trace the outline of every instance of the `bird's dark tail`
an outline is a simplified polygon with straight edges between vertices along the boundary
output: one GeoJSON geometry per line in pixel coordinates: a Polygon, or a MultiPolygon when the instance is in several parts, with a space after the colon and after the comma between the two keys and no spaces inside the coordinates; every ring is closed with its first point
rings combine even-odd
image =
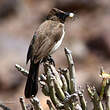
{"type": "Polygon", "coordinates": [[[29,74],[27,80],[25,88],[25,97],[27,98],[31,98],[31,97],[36,95],[38,90],[38,78],[39,66],[39,62],[35,64],[31,63],[30,66],[29,74]]]}

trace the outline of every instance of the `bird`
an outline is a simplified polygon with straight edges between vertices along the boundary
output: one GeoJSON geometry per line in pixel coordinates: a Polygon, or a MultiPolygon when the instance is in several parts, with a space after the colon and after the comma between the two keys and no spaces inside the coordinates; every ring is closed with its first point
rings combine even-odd
{"type": "Polygon", "coordinates": [[[26,84],[25,89],[25,96],[26,98],[30,98],[37,95],[38,89],[38,80],[39,66],[41,61],[48,56],[54,53],[58,48],[61,44],[65,34],[64,25],[65,22],[68,17],[72,18],[74,17],[74,13],[70,12],[65,12],[59,9],[55,8],[54,8],[50,10],[46,18],[46,20],[42,23],[41,24],[35,32],[29,46],[27,54],[26,65],[30,59],[30,64],[29,73],[28,75],[26,84]]]}

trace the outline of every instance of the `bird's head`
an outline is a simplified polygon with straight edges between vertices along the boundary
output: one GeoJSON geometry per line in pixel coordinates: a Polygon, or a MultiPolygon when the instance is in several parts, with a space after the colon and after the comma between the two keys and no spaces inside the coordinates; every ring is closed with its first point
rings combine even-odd
{"type": "Polygon", "coordinates": [[[73,18],[74,17],[74,13],[65,12],[60,10],[56,8],[53,8],[49,13],[47,17],[48,20],[61,21],[59,22],[64,23],[67,17],[68,19],[68,17],[73,18]]]}

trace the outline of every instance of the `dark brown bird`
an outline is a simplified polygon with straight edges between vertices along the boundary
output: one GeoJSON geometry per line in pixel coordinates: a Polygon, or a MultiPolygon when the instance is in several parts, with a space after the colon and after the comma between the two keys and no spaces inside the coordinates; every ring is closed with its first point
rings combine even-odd
{"type": "Polygon", "coordinates": [[[33,38],[30,44],[27,55],[27,60],[26,62],[27,64],[30,59],[30,66],[29,73],[26,84],[25,91],[25,97],[27,98],[31,98],[29,97],[35,96],[38,90],[38,79],[39,65],[42,59],[50,55],[56,51],[56,50],[61,44],[65,34],[64,29],[64,23],[67,17],[74,17],[74,14],[72,13],[64,12],[58,9],[54,8],[49,12],[49,13],[46,20],[41,24],[33,36],[33,38]]]}

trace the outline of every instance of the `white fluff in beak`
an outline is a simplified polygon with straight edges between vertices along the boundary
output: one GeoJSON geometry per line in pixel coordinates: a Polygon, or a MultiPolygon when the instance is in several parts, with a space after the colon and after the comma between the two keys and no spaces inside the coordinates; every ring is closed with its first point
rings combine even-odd
{"type": "Polygon", "coordinates": [[[69,17],[72,17],[70,18],[74,17],[74,13],[69,13],[69,17]]]}

